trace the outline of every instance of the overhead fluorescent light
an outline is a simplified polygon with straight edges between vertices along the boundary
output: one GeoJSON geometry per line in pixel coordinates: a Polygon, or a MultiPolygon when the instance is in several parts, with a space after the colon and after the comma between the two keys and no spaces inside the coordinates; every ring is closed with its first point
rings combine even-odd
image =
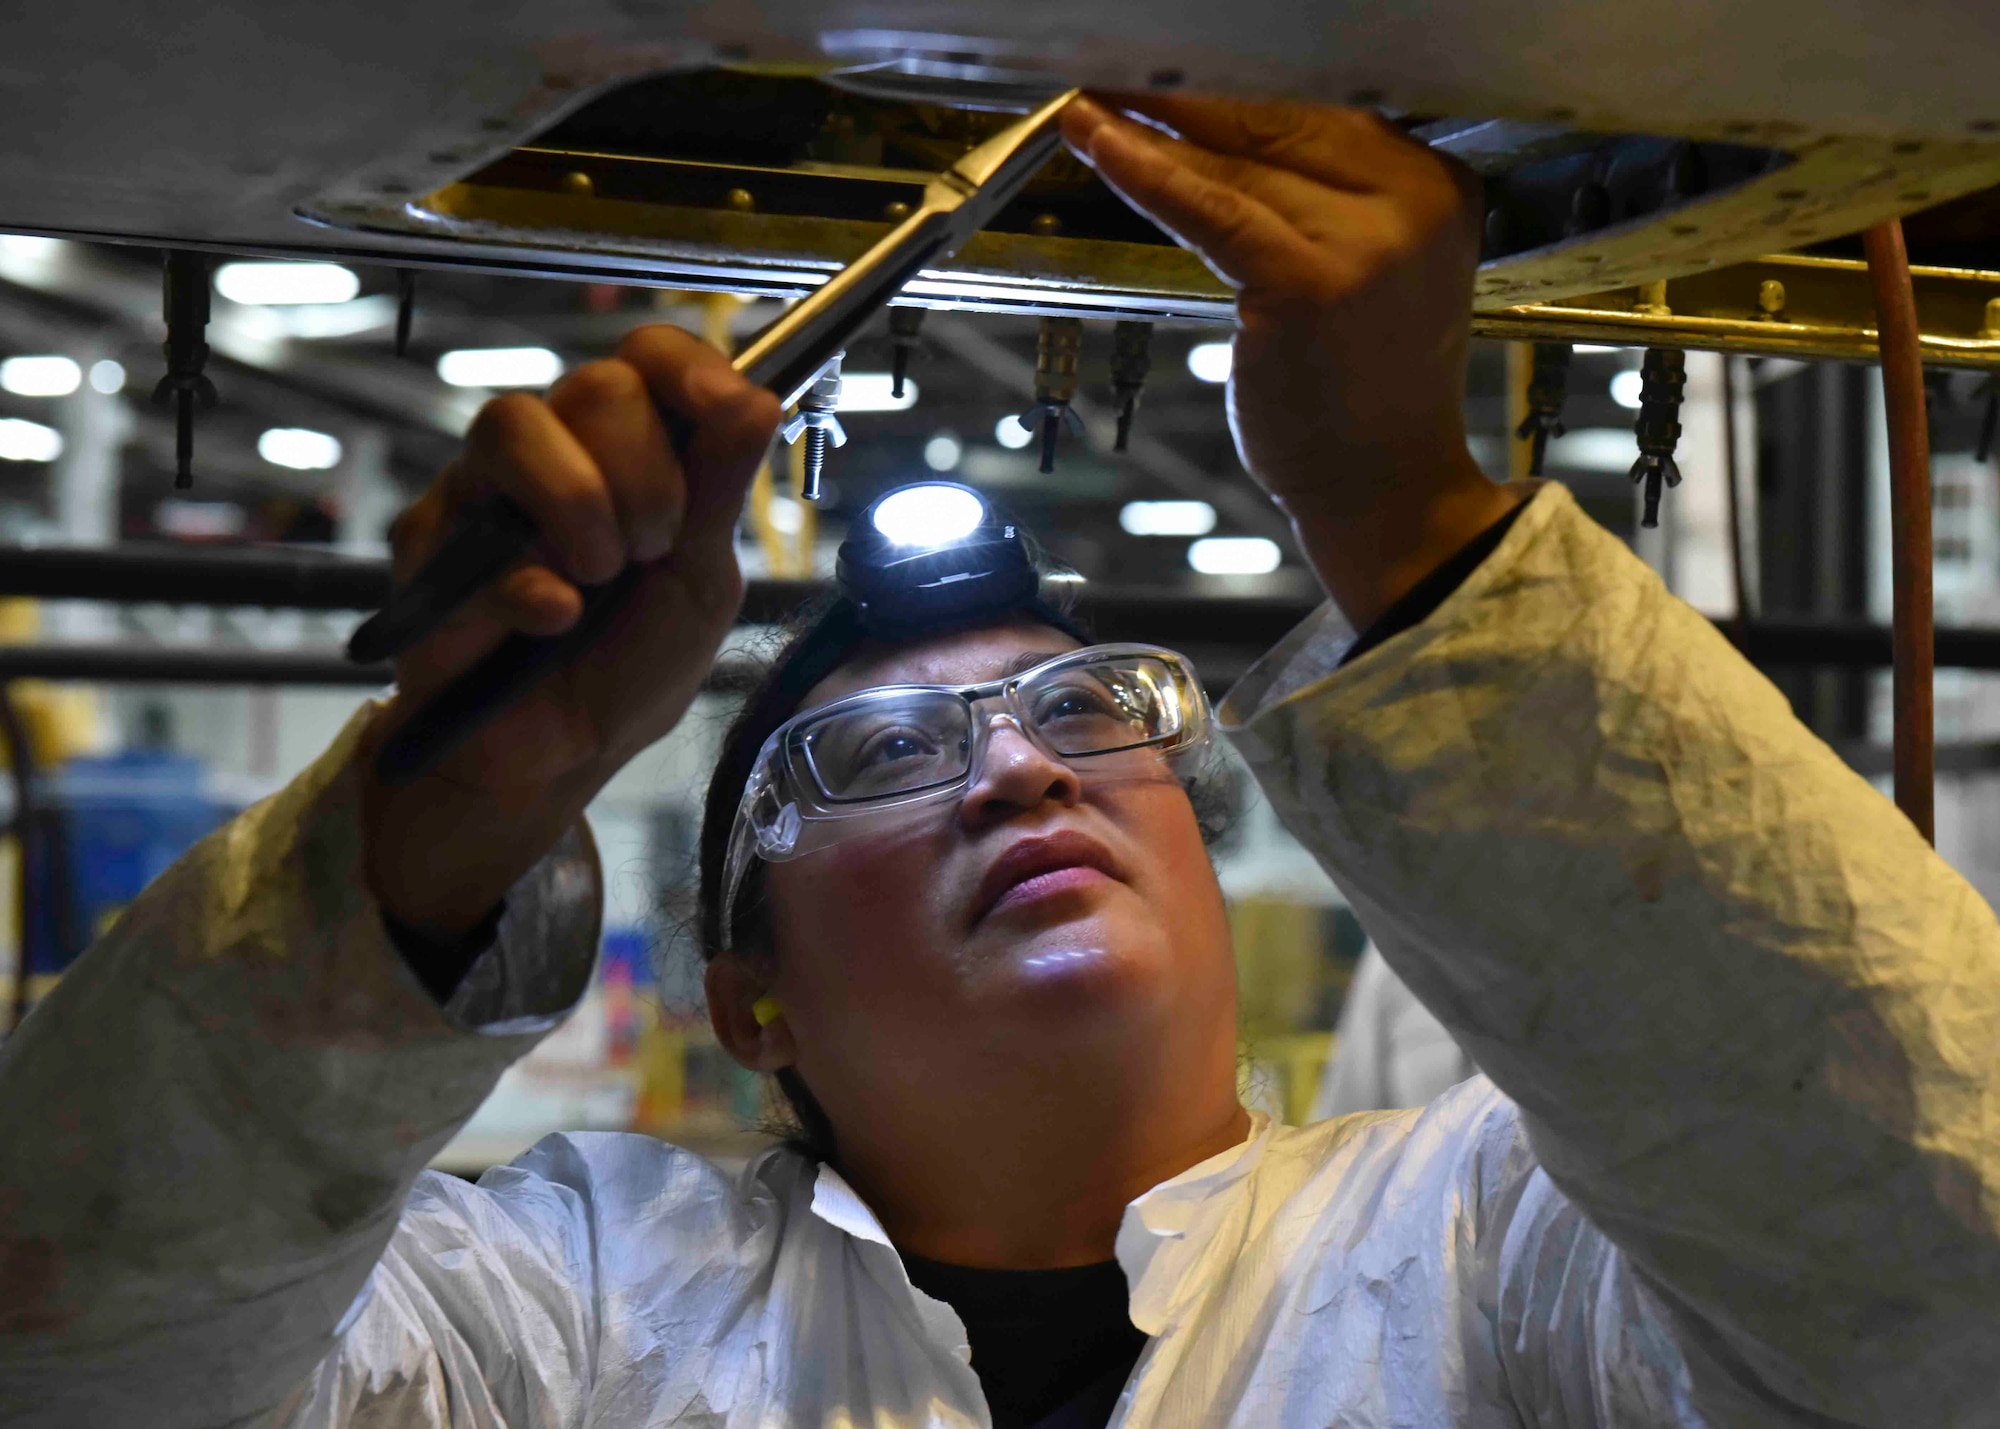
{"type": "Polygon", "coordinates": [[[0,277],[33,285],[45,282],[55,273],[65,256],[68,245],[64,240],[24,235],[0,235],[0,277]]]}
{"type": "Polygon", "coordinates": [[[19,418],[0,418],[0,460],[31,462],[51,462],[59,457],[63,449],[63,438],[55,428],[19,418]]]}
{"type": "Polygon", "coordinates": [[[241,535],[248,527],[248,512],[240,505],[230,502],[166,498],[157,505],[154,512],[154,526],[163,533],[186,539],[223,539],[241,535]]]}
{"type": "Polygon", "coordinates": [[[1233,368],[1233,344],[1229,342],[1208,342],[1195,345],[1189,350],[1186,361],[1189,372],[1200,381],[1217,384],[1228,382],[1233,368]]]}
{"type": "Polygon", "coordinates": [[[1152,500],[1127,502],[1121,509],[1119,517],[1121,528],[1129,534],[1137,536],[1196,537],[1207,535],[1216,525],[1216,512],[1208,502],[1196,500],[1152,500]]]}
{"type": "Polygon", "coordinates": [[[258,441],[259,455],[272,464],[298,470],[324,470],[335,466],[341,458],[342,446],[337,438],[329,434],[306,428],[274,428],[263,431],[258,441]]]}
{"type": "Polygon", "coordinates": [[[892,396],[893,382],[892,374],[885,372],[847,372],[842,374],[837,410],[843,412],[901,411],[913,407],[920,390],[915,382],[905,378],[902,397],[892,396]]]}
{"type": "Polygon", "coordinates": [[[78,363],[64,355],[22,355],[0,360],[0,389],[19,396],[58,397],[74,392],[82,381],[82,371],[78,363]]]}
{"type": "Polygon", "coordinates": [[[62,240],[46,237],[8,234],[0,236],[0,255],[21,260],[50,260],[60,254],[64,245],[62,240]]]}
{"type": "Polygon", "coordinates": [[[127,377],[124,366],[115,360],[106,358],[93,363],[88,372],[88,380],[94,391],[111,396],[123,390],[127,377]]]}
{"type": "Polygon", "coordinates": [[[1009,415],[1000,419],[995,428],[995,439],[1002,447],[1012,450],[1024,448],[1034,441],[1034,434],[1020,422],[1018,415],[1009,415]]]}
{"type": "Polygon", "coordinates": [[[391,327],[396,319],[397,303],[391,295],[378,293],[344,302],[289,305],[275,314],[283,331],[291,337],[308,340],[335,339],[391,327]]]}
{"type": "Polygon", "coordinates": [[[358,275],[340,264],[317,262],[244,261],[223,264],[215,273],[214,284],[217,292],[232,302],[248,305],[335,304],[351,300],[360,292],[358,275]]]}
{"type": "Polygon", "coordinates": [[[552,384],[563,373],[563,364],[556,352],[540,347],[459,349],[446,352],[438,359],[437,372],[442,380],[453,386],[494,388],[542,387],[552,384]]]}
{"type": "Polygon", "coordinates": [[[1635,436],[1630,429],[1610,427],[1591,427],[1573,430],[1550,443],[1547,449],[1547,463],[1558,468],[1622,475],[1628,474],[1639,454],[1635,436]]]}
{"type": "Polygon", "coordinates": [[[1189,565],[1198,572],[1207,575],[1259,575],[1275,571],[1282,561],[1282,551],[1276,542],[1260,537],[1210,537],[1193,542],[1188,551],[1189,565]]]}

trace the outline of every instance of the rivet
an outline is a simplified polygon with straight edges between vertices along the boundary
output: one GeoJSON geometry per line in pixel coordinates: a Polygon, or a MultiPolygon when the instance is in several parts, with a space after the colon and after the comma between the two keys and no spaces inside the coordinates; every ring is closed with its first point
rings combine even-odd
{"type": "Polygon", "coordinates": [[[587,198],[594,195],[594,184],[590,175],[582,171],[570,171],[563,174],[560,181],[561,189],[570,196],[587,198]]]}
{"type": "Polygon", "coordinates": [[[1786,290],[1782,282],[1774,279],[1767,279],[1760,284],[1757,297],[1758,307],[1767,319],[1776,319],[1784,310],[1787,300],[1786,290]]]}
{"type": "Polygon", "coordinates": [[[1061,220],[1053,213],[1043,213],[1035,216],[1030,225],[1032,232],[1039,236],[1054,236],[1060,233],[1063,226],[1061,220]]]}
{"type": "Polygon", "coordinates": [[[909,203],[898,200],[887,203],[883,211],[884,217],[891,222],[900,222],[908,218],[912,211],[909,203]]]}
{"type": "Polygon", "coordinates": [[[2000,339],[2000,296],[1987,301],[1985,308],[1984,324],[1979,334],[1980,338],[1986,340],[2000,339]]]}
{"type": "Polygon", "coordinates": [[[739,213],[755,212],[755,199],[751,192],[743,188],[732,188],[726,193],[724,201],[728,208],[739,213]]]}

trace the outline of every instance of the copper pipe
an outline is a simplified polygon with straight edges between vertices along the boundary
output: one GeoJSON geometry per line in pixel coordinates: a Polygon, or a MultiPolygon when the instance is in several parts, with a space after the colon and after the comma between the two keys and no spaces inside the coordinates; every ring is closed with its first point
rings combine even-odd
{"type": "Polygon", "coordinates": [[[1726,482],[1728,527],[1735,608],[1734,628],[1740,634],[1752,615],[1749,606],[1741,505],[1737,423],[1735,406],[1734,357],[1726,353],[1721,356],[1721,395],[1725,449],[1724,473],[1726,482]]]}
{"type": "Polygon", "coordinates": [[[1888,432],[1893,598],[1892,614],[1894,743],[1893,764],[1895,801],[1927,840],[1934,842],[1934,728],[1933,683],[1934,643],[1930,462],[1926,407],[1915,300],[1901,224],[1893,219],[1866,229],[1863,238],[1878,319],[1878,339],[1888,432]]]}

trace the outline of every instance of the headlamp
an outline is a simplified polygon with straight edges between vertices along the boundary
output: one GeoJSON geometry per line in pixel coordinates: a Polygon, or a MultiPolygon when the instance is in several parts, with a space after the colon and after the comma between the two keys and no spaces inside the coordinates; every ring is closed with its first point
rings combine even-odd
{"type": "Polygon", "coordinates": [[[1022,607],[1036,598],[1040,576],[1022,533],[973,488],[952,482],[929,481],[899,487],[876,499],[860,514],[838,552],[835,575],[842,594],[853,604],[870,634],[893,639],[1022,607]]]}

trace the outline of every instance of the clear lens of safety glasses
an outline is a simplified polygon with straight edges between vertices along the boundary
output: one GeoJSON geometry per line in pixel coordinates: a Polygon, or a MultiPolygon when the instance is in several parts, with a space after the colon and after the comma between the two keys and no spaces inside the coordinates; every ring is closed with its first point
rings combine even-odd
{"type": "Polygon", "coordinates": [[[1031,741],[1087,778],[1180,776],[1190,757],[1208,745],[1210,709],[1187,659],[1157,646],[1097,645],[1052,659],[1015,677],[971,686],[887,686],[861,692],[797,716],[772,734],[761,749],[740,805],[725,872],[725,930],[736,895],[755,858],[778,862],[816,850],[845,837],[881,830],[911,813],[959,795],[981,756],[990,725],[1003,715],[1031,741]]]}

